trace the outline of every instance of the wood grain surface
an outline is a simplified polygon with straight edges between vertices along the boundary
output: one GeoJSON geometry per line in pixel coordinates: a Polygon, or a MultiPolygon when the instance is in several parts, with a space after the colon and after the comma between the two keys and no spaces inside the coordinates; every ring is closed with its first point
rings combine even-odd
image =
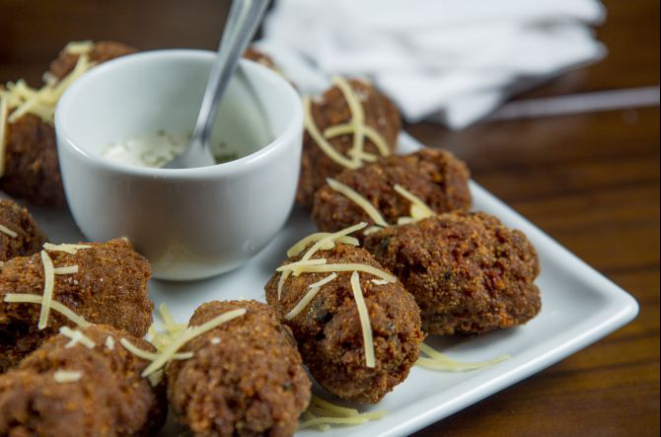
{"type": "MultiPolygon", "coordinates": [[[[470,164],[474,179],[638,299],[642,309],[639,317],[625,328],[547,370],[423,430],[415,436],[658,436],[659,428],[659,106],[530,119],[484,122],[459,133],[451,132],[431,122],[407,126],[409,133],[430,146],[448,148],[470,164]]],[[[179,1],[175,0],[0,0],[0,83],[24,77],[36,85],[49,60],[70,40],[91,39],[116,39],[143,49],[166,47],[215,48],[229,2],[218,0],[179,1]]],[[[565,75],[516,99],[522,100],[659,85],[659,2],[654,0],[605,0],[610,15],[597,34],[610,50],[608,58],[597,65],[565,75]]]]}

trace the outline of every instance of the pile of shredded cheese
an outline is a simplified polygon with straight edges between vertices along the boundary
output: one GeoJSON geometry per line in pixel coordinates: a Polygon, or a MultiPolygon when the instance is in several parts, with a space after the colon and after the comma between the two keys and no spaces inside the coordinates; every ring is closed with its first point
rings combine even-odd
{"type": "Polygon", "coordinates": [[[420,351],[427,355],[430,358],[424,357],[420,357],[416,363],[417,366],[423,367],[429,369],[447,372],[461,372],[486,368],[508,360],[512,357],[506,355],[482,362],[470,363],[465,363],[457,361],[437,351],[432,347],[424,343],[420,344],[420,351]]]}
{"type": "Polygon", "coordinates": [[[46,123],[53,125],[53,118],[56,105],[62,94],[72,83],[95,65],[89,58],[89,53],[95,45],[90,41],[68,43],[64,51],[71,54],[80,55],[73,70],[65,77],[59,81],[47,72],[44,76],[45,85],[39,89],[32,88],[23,80],[7,83],[6,89],[0,88],[0,176],[4,175],[7,125],[15,122],[23,116],[29,113],[37,116],[46,123]]]}
{"type": "Polygon", "coordinates": [[[299,425],[299,429],[315,427],[321,431],[327,431],[331,429],[331,425],[338,425],[351,426],[360,425],[367,422],[380,419],[386,415],[384,410],[365,413],[360,413],[358,410],[337,405],[322,399],[312,394],[311,402],[308,408],[303,414],[303,420],[299,425]]]}
{"type": "Polygon", "coordinates": [[[378,160],[379,156],[365,151],[365,139],[370,140],[376,147],[380,155],[384,157],[390,156],[390,148],[381,134],[375,129],[366,125],[366,119],[363,106],[351,85],[346,79],[339,77],[333,77],[333,84],[342,92],[351,113],[351,120],[346,124],[328,127],[322,134],[317,126],[312,113],[312,99],[308,96],[303,97],[305,128],[316,144],[328,157],[338,164],[346,168],[354,170],[362,167],[365,162],[374,162],[378,160]],[[337,149],[333,147],[329,140],[338,136],[353,134],[353,146],[347,153],[348,157],[341,154],[337,149]]]}

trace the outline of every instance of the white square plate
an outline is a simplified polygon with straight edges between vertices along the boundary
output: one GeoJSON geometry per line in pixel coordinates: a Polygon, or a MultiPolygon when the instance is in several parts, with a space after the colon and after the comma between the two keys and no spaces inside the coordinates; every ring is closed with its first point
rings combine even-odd
{"type": "MultiPolygon", "coordinates": [[[[596,341],[629,322],[637,315],[638,305],[631,296],[587,265],[478,185],[471,183],[475,209],[487,212],[501,219],[505,225],[522,230],[535,246],[539,254],[542,272],[537,282],[542,293],[543,308],[538,317],[523,327],[493,333],[476,338],[451,341],[438,339],[427,340],[454,358],[466,362],[485,360],[506,354],[512,356],[510,360],[482,370],[463,373],[445,373],[414,367],[409,377],[379,404],[362,410],[386,410],[388,414],[383,419],[356,427],[336,428],[322,435],[332,437],[365,436],[390,437],[407,435],[452,414],[561,360],[596,341]]],[[[315,231],[306,211],[296,209],[280,236],[247,265],[233,272],[210,280],[188,283],[150,282],[150,295],[157,305],[165,301],[179,322],[186,322],[199,305],[210,300],[252,299],[264,301],[264,286],[284,259],[287,248],[303,237],[315,231]]],[[[84,240],[69,214],[44,210],[32,210],[35,218],[54,242],[72,242],[84,240]]],[[[400,140],[400,153],[409,153],[423,146],[406,134],[400,140]]],[[[178,435],[171,423],[161,435],[178,435]]],[[[297,436],[321,435],[313,429],[299,432],[297,436]]]]}

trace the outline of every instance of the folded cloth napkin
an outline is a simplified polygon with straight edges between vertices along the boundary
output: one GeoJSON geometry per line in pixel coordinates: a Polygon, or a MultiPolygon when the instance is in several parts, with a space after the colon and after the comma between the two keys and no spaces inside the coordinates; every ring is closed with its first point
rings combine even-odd
{"type": "Polygon", "coordinates": [[[575,67],[599,60],[605,55],[605,49],[595,38],[590,26],[603,22],[605,10],[599,0],[281,0],[275,0],[275,5],[264,26],[264,39],[257,44],[273,56],[284,71],[305,92],[320,92],[328,83],[328,76],[335,74],[367,77],[397,104],[408,121],[415,122],[439,113],[450,128],[459,129],[468,126],[491,112],[513,93],[575,67]]]}

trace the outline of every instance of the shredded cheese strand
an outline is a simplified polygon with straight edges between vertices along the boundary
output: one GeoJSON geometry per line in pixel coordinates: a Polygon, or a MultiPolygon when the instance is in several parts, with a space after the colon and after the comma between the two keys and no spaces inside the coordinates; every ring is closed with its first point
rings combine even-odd
{"type": "MultiPolygon", "coordinates": [[[[387,143],[381,134],[375,129],[366,125],[364,127],[364,134],[376,147],[379,152],[383,157],[387,157],[391,155],[391,151],[387,143]]],[[[355,127],[350,124],[344,124],[330,127],[324,131],[324,136],[328,139],[343,135],[352,134],[355,132],[355,127]]]]}
{"type": "Polygon", "coordinates": [[[71,348],[75,346],[80,343],[81,344],[89,349],[95,349],[96,344],[93,340],[88,337],[84,335],[84,333],[78,330],[73,330],[66,326],[64,326],[59,329],[60,334],[64,336],[69,338],[71,340],[63,347],[66,349],[71,348]]]}
{"type": "Polygon", "coordinates": [[[396,184],[394,187],[395,191],[411,202],[411,216],[415,219],[419,220],[431,217],[437,214],[424,202],[418,197],[408,191],[400,185],[396,184]]]}
{"type": "Polygon", "coordinates": [[[368,236],[379,232],[385,228],[377,226],[372,226],[368,228],[363,232],[363,233],[364,236],[368,236]]]}
{"type": "Polygon", "coordinates": [[[397,225],[400,226],[406,225],[408,224],[415,223],[419,220],[417,220],[411,217],[400,217],[397,222],[397,225]]]}
{"type": "Polygon", "coordinates": [[[302,310],[306,308],[309,303],[314,299],[323,286],[331,282],[336,279],[338,275],[334,273],[316,283],[309,286],[309,290],[306,294],[298,303],[285,317],[286,320],[291,320],[297,316],[302,310]]]}
{"type": "Polygon", "coordinates": [[[53,373],[53,379],[58,383],[62,384],[67,383],[71,383],[79,381],[83,377],[83,373],[79,371],[69,371],[59,370],[53,373]]]}
{"type": "MultiPolygon", "coordinates": [[[[53,299],[50,304],[51,309],[58,312],[81,328],[85,329],[91,325],[91,324],[64,305],[53,299]]],[[[43,296],[30,294],[13,294],[11,293],[6,295],[4,301],[8,303],[21,303],[42,304],[43,296]]]]}
{"type": "Polygon", "coordinates": [[[154,387],[158,386],[162,381],[165,373],[162,369],[160,370],[155,372],[148,376],[147,378],[151,386],[154,387]]]}
{"type": "MultiPolygon", "coordinates": [[[[5,226],[0,224],[0,232],[1,232],[7,235],[12,238],[16,238],[18,235],[18,234],[5,226]]],[[[1,177],[1,173],[0,175],[1,177]]]]}
{"type": "Polygon", "coordinates": [[[340,89],[348,105],[351,115],[351,120],[349,124],[353,126],[353,146],[349,154],[356,163],[362,166],[361,160],[364,150],[365,132],[364,134],[365,116],[362,104],[357,97],[350,83],[345,79],[338,76],[332,77],[332,83],[340,89]]]}
{"type": "Polygon", "coordinates": [[[277,290],[277,297],[278,301],[281,299],[282,291],[287,279],[291,275],[292,271],[286,271],[282,273],[278,283],[277,290]]]}
{"type": "MultiPolygon", "coordinates": [[[[159,355],[139,348],[132,343],[126,338],[121,338],[120,343],[125,349],[142,359],[153,362],[157,359],[159,355]]],[[[195,355],[191,352],[187,352],[172,355],[174,360],[186,360],[191,358],[195,355]]]]}
{"type": "Polygon", "coordinates": [[[339,276],[335,273],[334,273],[315,283],[310,285],[309,288],[314,288],[318,287],[320,288],[336,279],[339,276]]]}
{"type": "Polygon", "coordinates": [[[71,54],[77,54],[79,55],[88,53],[92,51],[95,45],[93,41],[89,40],[85,40],[83,41],[72,41],[68,43],[64,49],[65,52],[71,54]]]}
{"type": "Polygon", "coordinates": [[[304,96],[303,99],[305,128],[317,146],[332,160],[343,167],[353,170],[360,168],[361,164],[353,160],[348,159],[340,153],[326,140],[317,127],[313,117],[311,107],[312,103],[309,96],[304,96]]]}
{"type": "Polygon", "coordinates": [[[336,239],[347,236],[353,233],[363,229],[369,225],[363,222],[332,234],[317,241],[305,254],[300,261],[306,261],[310,260],[315,253],[322,248],[328,250],[333,248],[335,244],[334,243],[336,239]]]}
{"type": "Polygon", "coordinates": [[[79,272],[79,266],[77,265],[73,265],[71,266],[66,266],[55,268],[54,269],[54,273],[57,275],[65,275],[74,274],[79,272]]]}
{"type": "Polygon", "coordinates": [[[170,332],[175,331],[177,325],[169,309],[165,303],[161,303],[158,308],[161,316],[165,324],[166,329],[170,332]]]}
{"type": "Polygon", "coordinates": [[[201,325],[188,328],[184,331],[143,371],[142,376],[146,377],[162,368],[182,346],[192,339],[238,317],[242,316],[246,313],[246,309],[239,309],[227,312],[201,325]]]}
{"type": "Polygon", "coordinates": [[[289,313],[285,315],[285,319],[289,321],[295,318],[316,296],[321,289],[320,287],[313,287],[315,288],[310,288],[308,292],[289,313]]]}
{"type": "Polygon", "coordinates": [[[299,426],[299,429],[315,427],[322,431],[327,431],[331,429],[331,424],[338,425],[359,425],[368,421],[382,418],[387,413],[384,411],[377,411],[361,414],[357,409],[343,407],[324,400],[318,397],[313,394],[308,409],[302,414],[303,420],[299,426]]]}
{"type": "Polygon", "coordinates": [[[41,309],[38,324],[38,329],[43,331],[47,326],[54,288],[55,273],[53,263],[47,252],[42,250],[40,253],[42,262],[44,269],[44,289],[42,297],[41,309]]]}
{"type": "Polygon", "coordinates": [[[455,360],[437,351],[430,346],[424,343],[420,345],[420,351],[431,357],[431,358],[420,357],[416,363],[417,366],[434,370],[449,372],[461,372],[486,368],[499,363],[509,360],[511,357],[507,355],[500,356],[493,359],[474,363],[463,363],[455,360]]]}
{"type": "Polygon", "coordinates": [[[389,226],[379,211],[364,197],[356,191],[348,186],[332,178],[328,178],[327,182],[330,188],[340,193],[358,205],[374,222],[376,224],[383,227],[387,227],[389,226]]]}
{"type": "Polygon", "coordinates": [[[282,271],[294,270],[299,273],[340,272],[351,272],[353,271],[367,273],[392,283],[397,282],[397,278],[394,276],[374,267],[364,264],[352,263],[326,264],[318,265],[296,266],[292,269],[293,264],[285,265],[277,269],[277,271],[284,272],[282,271]]]}
{"type": "Polygon", "coordinates": [[[155,329],[155,325],[153,325],[149,328],[150,342],[160,351],[165,350],[180,333],[185,330],[187,326],[184,324],[180,324],[176,323],[170,311],[165,303],[159,304],[159,314],[165,325],[165,332],[162,332],[155,329]]]}
{"type": "Polygon", "coordinates": [[[57,245],[49,243],[44,243],[43,247],[46,251],[53,252],[63,252],[74,255],[80,250],[89,249],[93,248],[89,245],[79,244],[61,244],[57,245]]]}
{"type": "Polygon", "coordinates": [[[360,280],[358,272],[353,272],[351,279],[351,285],[359,315],[363,336],[366,367],[371,368],[375,368],[375,354],[374,349],[373,334],[370,322],[369,315],[364,299],[363,293],[360,284],[360,280]]]}
{"type": "Polygon", "coordinates": [[[304,269],[308,267],[313,266],[323,265],[327,263],[327,260],[322,258],[323,259],[315,259],[303,261],[300,261],[283,266],[276,270],[279,271],[285,271],[289,270],[296,276],[300,276],[304,269]]]}
{"type": "Polygon", "coordinates": [[[105,347],[110,350],[114,350],[115,346],[115,341],[113,337],[112,336],[108,336],[105,341],[105,347]]]}
{"type": "MultiPolygon", "coordinates": [[[[288,257],[291,258],[296,256],[303,252],[303,251],[310,243],[318,241],[331,235],[331,233],[318,233],[312,234],[304,238],[288,249],[287,254],[288,257]]],[[[356,238],[352,237],[345,236],[335,239],[341,243],[355,246],[359,246],[359,242],[356,238]]]]}

